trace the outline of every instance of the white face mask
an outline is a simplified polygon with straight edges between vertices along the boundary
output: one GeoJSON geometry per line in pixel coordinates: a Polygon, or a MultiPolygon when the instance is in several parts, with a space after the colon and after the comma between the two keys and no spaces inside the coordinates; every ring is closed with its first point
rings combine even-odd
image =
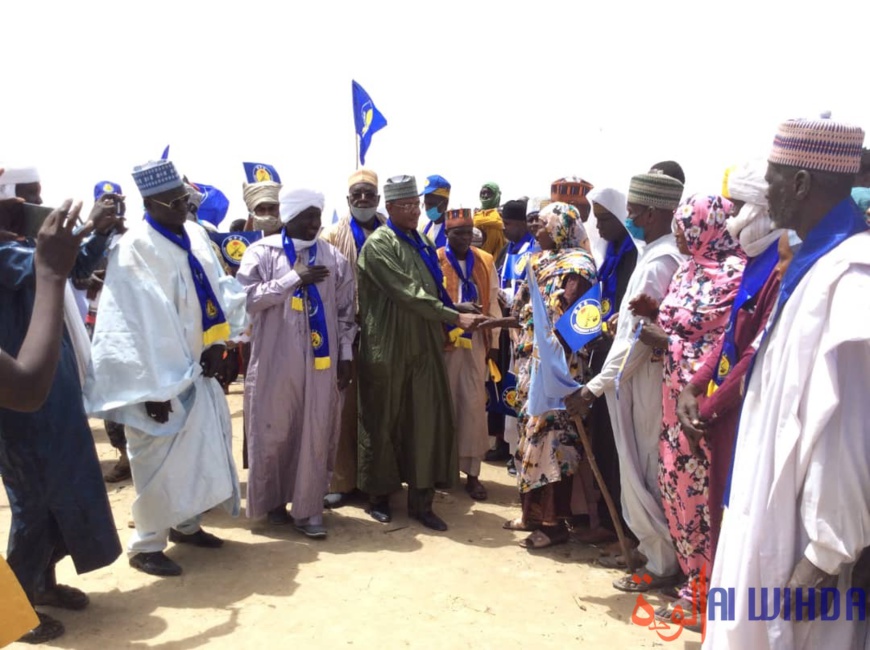
{"type": "Polygon", "coordinates": [[[270,234],[278,231],[283,227],[280,218],[270,215],[266,215],[262,216],[252,215],[252,225],[255,230],[260,230],[270,234]]]}
{"type": "Polygon", "coordinates": [[[350,212],[353,218],[362,223],[369,223],[375,216],[377,212],[377,207],[366,208],[360,207],[350,206],[350,212]]]}

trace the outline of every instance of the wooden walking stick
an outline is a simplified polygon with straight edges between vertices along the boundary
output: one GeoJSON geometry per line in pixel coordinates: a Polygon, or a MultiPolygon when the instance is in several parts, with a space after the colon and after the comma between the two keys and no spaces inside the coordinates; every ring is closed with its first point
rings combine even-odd
{"type": "Polygon", "coordinates": [[[630,548],[614,501],[604,481],[596,460],[591,443],[584,426],[582,420],[579,416],[571,416],[580,437],[582,445],[597,483],[607,506],[609,513],[614,525],[623,556],[630,572],[634,573],[636,568],[640,568],[636,564],[636,559],[630,548]]]}

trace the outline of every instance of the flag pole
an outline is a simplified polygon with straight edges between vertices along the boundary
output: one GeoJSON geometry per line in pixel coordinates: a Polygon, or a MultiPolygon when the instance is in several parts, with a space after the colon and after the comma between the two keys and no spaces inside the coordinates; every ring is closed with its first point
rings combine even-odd
{"type": "Polygon", "coordinates": [[[357,134],[355,132],[354,140],[355,138],[355,147],[356,151],[355,164],[355,170],[359,170],[359,138],[357,134]]]}
{"type": "Polygon", "coordinates": [[[623,557],[630,572],[634,573],[636,567],[636,558],[629,547],[619,514],[612,497],[605,483],[593,451],[590,440],[580,417],[573,416],[571,418],[578,432],[586,456],[607,507],[616,532],[623,557]]]}

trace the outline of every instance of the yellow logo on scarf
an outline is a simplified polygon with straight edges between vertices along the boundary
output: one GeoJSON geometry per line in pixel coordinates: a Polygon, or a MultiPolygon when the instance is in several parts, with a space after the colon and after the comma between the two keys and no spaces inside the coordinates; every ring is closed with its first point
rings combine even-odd
{"type": "Polygon", "coordinates": [[[315,350],[319,350],[323,343],[323,338],[321,334],[316,331],[312,331],[311,335],[312,345],[315,350]]]}
{"type": "Polygon", "coordinates": [[[522,275],[527,265],[528,261],[528,255],[521,255],[517,260],[514,266],[515,274],[518,275],[522,275]]]}
{"type": "Polygon", "coordinates": [[[730,363],[726,355],[723,354],[718,368],[718,373],[719,377],[725,377],[729,373],[731,368],[730,363]]]}
{"type": "Polygon", "coordinates": [[[206,313],[208,318],[211,319],[217,317],[218,311],[215,305],[211,300],[207,300],[206,305],[206,313]]]}

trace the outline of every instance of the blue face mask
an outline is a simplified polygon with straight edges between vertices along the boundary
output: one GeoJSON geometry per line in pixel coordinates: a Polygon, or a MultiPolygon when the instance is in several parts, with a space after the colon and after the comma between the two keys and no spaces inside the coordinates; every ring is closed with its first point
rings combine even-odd
{"type": "Polygon", "coordinates": [[[645,236],[645,232],[643,228],[636,225],[631,217],[627,217],[624,224],[626,229],[633,238],[637,240],[644,241],[645,236]]]}
{"type": "Polygon", "coordinates": [[[439,211],[437,207],[431,207],[426,210],[426,215],[432,222],[439,220],[443,215],[439,211]]]}

